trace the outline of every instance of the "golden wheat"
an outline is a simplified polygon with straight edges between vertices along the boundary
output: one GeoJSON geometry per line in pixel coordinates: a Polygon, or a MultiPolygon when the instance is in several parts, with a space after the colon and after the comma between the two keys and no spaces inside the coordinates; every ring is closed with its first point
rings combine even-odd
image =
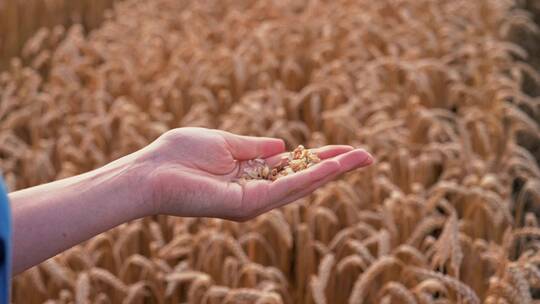
{"type": "Polygon", "coordinates": [[[8,54],[21,53],[21,58],[11,60],[0,75],[0,166],[10,189],[18,189],[85,172],[144,146],[168,129],[185,126],[201,126],[257,136],[283,137],[289,150],[299,145],[349,144],[370,150],[378,162],[317,190],[313,195],[242,224],[218,220],[156,216],[122,224],[16,277],[12,286],[13,303],[496,303],[533,303],[538,301],[540,250],[538,221],[540,172],[533,153],[517,144],[519,135],[538,139],[539,127],[522,109],[538,109],[538,97],[527,96],[521,88],[527,78],[540,84],[540,74],[527,64],[516,60],[527,56],[525,50],[510,41],[514,27],[532,34],[538,31],[525,12],[518,10],[512,0],[458,0],[218,1],[126,0],[115,4],[110,13],[102,14],[113,2],[11,1],[0,7],[0,33],[11,33],[0,40],[0,67],[8,54]]]}

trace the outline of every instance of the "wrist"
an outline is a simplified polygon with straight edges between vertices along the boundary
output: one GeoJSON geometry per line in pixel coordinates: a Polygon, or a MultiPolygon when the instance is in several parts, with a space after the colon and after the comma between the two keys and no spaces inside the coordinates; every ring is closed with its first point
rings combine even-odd
{"type": "Polygon", "coordinates": [[[123,205],[124,212],[122,221],[127,221],[147,216],[154,214],[151,185],[148,178],[148,166],[143,162],[139,161],[135,154],[131,154],[110,163],[96,170],[89,172],[91,183],[95,185],[102,185],[103,188],[114,196],[117,204],[123,205]]]}

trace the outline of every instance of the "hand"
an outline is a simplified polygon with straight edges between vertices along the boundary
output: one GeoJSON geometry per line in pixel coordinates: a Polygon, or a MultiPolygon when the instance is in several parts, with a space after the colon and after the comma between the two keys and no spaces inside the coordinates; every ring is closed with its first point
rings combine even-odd
{"type": "Polygon", "coordinates": [[[83,174],[10,193],[13,221],[13,270],[15,274],[35,265],[54,255],[96,235],[127,221],[154,214],[167,214],[181,216],[216,217],[240,221],[246,220],[271,209],[284,205],[310,193],[319,187],[343,173],[372,163],[372,157],[364,150],[355,150],[349,146],[329,146],[320,148],[315,151],[323,161],[305,170],[279,179],[273,182],[266,180],[252,180],[240,185],[236,180],[245,161],[256,158],[264,158],[269,165],[277,165],[283,156],[284,142],[278,139],[239,136],[222,131],[196,128],[182,128],[168,131],[151,144],[142,149],[99,168],[83,174]]]}
{"type": "Polygon", "coordinates": [[[321,162],[307,169],[274,181],[262,180],[250,180],[245,183],[236,182],[243,162],[256,158],[265,159],[269,165],[278,164],[286,147],[281,139],[241,136],[222,131],[198,128],[181,128],[168,131],[140,152],[139,160],[145,162],[144,168],[151,171],[148,176],[151,187],[152,214],[164,214],[195,217],[215,217],[239,221],[247,220],[267,211],[287,204],[309,194],[319,187],[348,171],[372,164],[373,158],[366,151],[348,146],[327,146],[313,150],[321,158],[321,162]]]}

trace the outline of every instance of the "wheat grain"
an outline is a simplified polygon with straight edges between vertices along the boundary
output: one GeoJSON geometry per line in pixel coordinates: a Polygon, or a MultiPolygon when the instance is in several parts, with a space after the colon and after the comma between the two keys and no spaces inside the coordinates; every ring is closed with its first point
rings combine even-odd
{"type": "Polygon", "coordinates": [[[116,290],[120,291],[122,293],[126,293],[127,291],[127,286],[110,272],[104,269],[97,268],[93,268],[89,270],[89,276],[94,280],[98,280],[112,287],[116,290]]]}
{"type": "Polygon", "coordinates": [[[69,286],[73,285],[73,274],[71,270],[61,265],[53,259],[45,261],[42,266],[45,271],[50,275],[52,279],[61,284],[69,286]]]}
{"type": "Polygon", "coordinates": [[[398,261],[394,258],[385,256],[379,259],[369,266],[367,270],[358,278],[354,284],[349,300],[349,304],[359,303],[363,303],[363,302],[367,296],[368,291],[367,289],[371,283],[375,280],[375,278],[390,267],[398,264],[398,261]]]}
{"type": "Polygon", "coordinates": [[[80,304],[86,304],[90,303],[89,300],[91,290],[90,279],[88,274],[84,272],[80,274],[79,273],[77,280],[75,284],[75,303],[80,304]]]}
{"type": "Polygon", "coordinates": [[[459,271],[463,257],[463,256],[459,239],[458,219],[454,211],[447,220],[444,226],[440,237],[434,245],[434,255],[432,259],[432,264],[441,267],[449,260],[453,275],[459,279],[459,271]]]}
{"type": "Polygon", "coordinates": [[[423,276],[431,277],[440,280],[446,284],[460,294],[463,298],[462,300],[467,302],[474,303],[480,303],[478,297],[475,292],[466,285],[452,277],[445,275],[432,271],[427,270],[414,267],[409,267],[408,270],[416,274],[423,276]]]}
{"type": "Polygon", "coordinates": [[[413,291],[417,294],[428,294],[432,295],[432,297],[436,294],[442,295],[443,297],[447,297],[449,293],[448,292],[447,288],[439,281],[435,279],[428,279],[419,283],[414,287],[413,291]]]}
{"type": "Polygon", "coordinates": [[[127,304],[134,303],[138,298],[148,296],[149,294],[148,290],[146,290],[147,286],[147,282],[141,281],[130,286],[128,290],[127,294],[123,301],[123,304],[127,304]]]}
{"type": "Polygon", "coordinates": [[[400,299],[402,303],[403,302],[407,304],[416,304],[417,302],[414,296],[409,290],[409,289],[400,283],[396,282],[389,282],[384,285],[380,292],[382,294],[390,293],[392,298],[400,299]]]}
{"type": "Polygon", "coordinates": [[[312,294],[316,304],[320,304],[327,303],[325,292],[330,276],[331,270],[335,263],[335,257],[330,254],[324,257],[319,265],[319,269],[316,277],[312,277],[310,285],[311,286],[312,294]]]}
{"type": "Polygon", "coordinates": [[[532,297],[530,293],[530,286],[526,278],[524,273],[519,269],[515,267],[508,267],[507,270],[507,274],[509,278],[509,281],[513,283],[519,293],[519,302],[527,304],[528,303],[532,303],[532,297]]]}

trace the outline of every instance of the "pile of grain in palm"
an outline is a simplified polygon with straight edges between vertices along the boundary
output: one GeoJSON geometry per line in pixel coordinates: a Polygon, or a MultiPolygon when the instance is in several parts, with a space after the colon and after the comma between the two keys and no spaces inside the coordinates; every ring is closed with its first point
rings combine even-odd
{"type": "Polygon", "coordinates": [[[86,35],[79,26],[38,35],[28,43],[24,66],[16,61],[0,77],[0,165],[11,189],[18,189],[91,170],[147,144],[167,129],[184,126],[205,126],[243,134],[284,138],[289,150],[301,144],[311,147],[337,143],[363,147],[373,153],[377,163],[318,189],[315,194],[241,224],[220,220],[157,216],[127,223],[100,235],[14,278],[13,303],[318,303],[535,303],[540,289],[538,226],[540,169],[529,152],[516,144],[516,132],[539,133],[538,126],[519,110],[521,106],[533,107],[539,101],[521,92],[524,72],[539,78],[530,67],[515,60],[524,51],[507,40],[508,28],[530,24],[523,12],[512,10],[512,1],[486,0],[479,1],[457,0],[218,1],[128,0],[120,3],[100,27],[86,35]]]}
{"type": "Polygon", "coordinates": [[[258,180],[262,179],[274,181],[282,177],[287,176],[306,169],[320,162],[320,160],[318,156],[310,150],[305,148],[303,145],[299,145],[283,159],[280,163],[273,167],[271,167],[262,159],[258,159],[248,160],[241,170],[239,179],[243,182],[251,180],[258,180]]]}

